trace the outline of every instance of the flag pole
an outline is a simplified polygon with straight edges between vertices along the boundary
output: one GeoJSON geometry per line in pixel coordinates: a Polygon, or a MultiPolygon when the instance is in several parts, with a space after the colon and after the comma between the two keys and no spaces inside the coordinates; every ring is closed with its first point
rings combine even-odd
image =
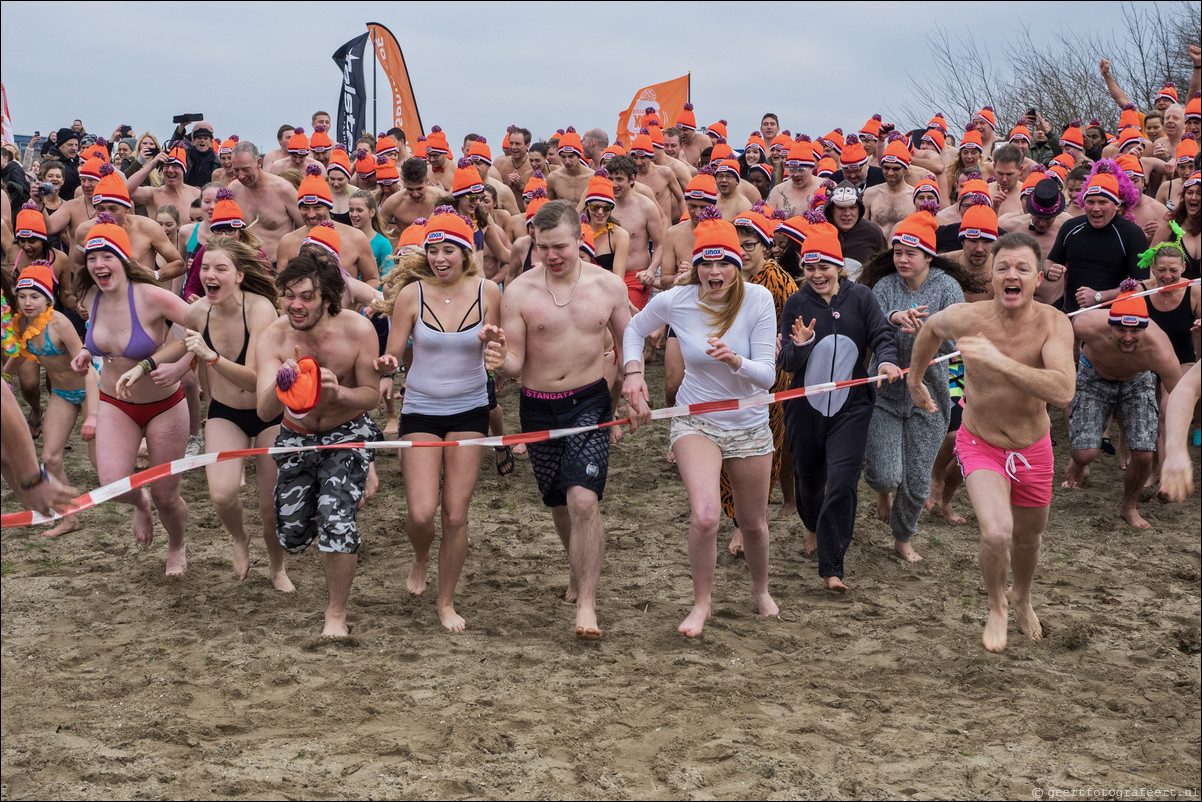
{"type": "Polygon", "coordinates": [[[378,64],[378,54],[376,50],[376,44],[369,26],[369,36],[371,41],[373,56],[373,124],[371,134],[378,132],[377,108],[378,102],[377,96],[378,64]]]}
{"type": "Polygon", "coordinates": [[[687,74],[688,81],[687,83],[686,98],[687,102],[691,102],[691,70],[687,74]]]}

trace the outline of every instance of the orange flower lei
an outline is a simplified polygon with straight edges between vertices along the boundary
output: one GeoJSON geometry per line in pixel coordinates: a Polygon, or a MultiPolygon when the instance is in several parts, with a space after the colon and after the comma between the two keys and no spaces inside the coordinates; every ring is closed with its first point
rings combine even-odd
{"type": "MultiPolygon", "coordinates": [[[[18,346],[20,355],[39,363],[38,356],[28,350],[27,343],[32,339],[45,331],[53,317],[55,310],[52,304],[34,320],[26,323],[24,329],[18,337],[18,346]]],[[[24,313],[18,310],[15,316],[18,329],[21,321],[25,319],[24,313]]]]}

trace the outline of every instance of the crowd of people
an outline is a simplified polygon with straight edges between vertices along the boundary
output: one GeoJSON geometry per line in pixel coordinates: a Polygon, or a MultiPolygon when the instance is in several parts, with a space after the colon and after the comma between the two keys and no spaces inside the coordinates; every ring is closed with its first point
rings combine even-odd
{"type": "MultiPolygon", "coordinates": [[[[912,541],[924,513],[963,523],[953,496],[963,483],[981,529],[980,564],[990,601],[983,646],[1005,648],[1010,606],[1027,637],[1042,637],[1030,595],[1055,475],[1048,414],[1065,415],[1071,452],[1062,488],[1080,488],[1101,451],[1117,452],[1125,471],[1118,512],[1130,527],[1148,528],[1136,505],[1146,485],[1177,501],[1193,491],[1187,441],[1197,438],[1199,320],[1199,273],[1202,197],[1198,150],[1200,51],[1193,47],[1194,76],[1184,101],[1168,83],[1140,113],[1101,63],[1100,72],[1123,111],[1118,132],[1073,121],[1054,130],[1034,109],[1009,129],[987,105],[964,122],[935,115],[926,126],[903,133],[874,113],[855,133],[792,134],[769,112],[741,147],[724,119],[700,126],[691,103],[669,121],[649,108],[628,147],[601,130],[565,128],[542,140],[512,124],[495,152],[485,135],[466,134],[457,154],[440,126],[412,140],[399,127],[346,144],[331,141],[329,113],[281,126],[270,150],[199,119],[164,143],[122,124],[108,139],[88,136],[80,120],[25,148],[4,145],[4,473],[26,507],[48,513],[73,497],[62,456],[78,420],[101,484],[196,453],[281,445],[296,451],[257,458],[259,510],[272,587],[290,592],[285,556],[318,543],[329,593],[322,636],[343,637],[360,542],[357,513],[379,487],[370,440],[399,439],[413,561],[405,588],[422,595],[438,531],[437,616],[450,632],[467,627],[453,600],[469,545],[469,505],[479,474],[481,448],[457,442],[505,432],[497,392],[516,380],[522,432],[570,431],[497,450],[496,470],[506,476],[525,452],[567,556],[577,639],[603,638],[596,602],[606,543],[601,511],[612,444],[652,418],[645,365],[663,358],[667,406],[729,401],[790,388],[816,389],[784,402],[673,416],[669,447],[689,498],[688,548],[695,603],[678,630],[697,638],[709,617],[722,514],[735,525],[729,551],[745,556],[758,613],[778,614],[769,586],[769,495],[779,482],[787,511],[799,515],[825,589],[848,593],[846,554],[854,532],[862,470],[902,561],[922,560],[912,541]]],[[[152,542],[155,512],[168,537],[166,574],[185,574],[188,504],[172,474],[116,498],[133,507],[132,532],[140,545],[152,542]]],[[[207,465],[211,503],[232,539],[234,572],[245,580],[253,563],[239,495],[241,461],[207,465]]],[[[45,534],[64,534],[81,526],[70,514],[45,534]]]]}

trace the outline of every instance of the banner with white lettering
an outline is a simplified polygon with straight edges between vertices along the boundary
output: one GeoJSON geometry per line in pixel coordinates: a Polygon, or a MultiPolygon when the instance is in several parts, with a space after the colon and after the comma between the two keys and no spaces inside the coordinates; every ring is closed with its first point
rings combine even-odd
{"type": "Polygon", "coordinates": [[[355,140],[364,133],[368,124],[364,64],[364,54],[370,35],[365,33],[345,43],[332,57],[342,74],[342,84],[339,98],[336,123],[337,141],[342,142],[349,149],[353,148],[355,140]]]}

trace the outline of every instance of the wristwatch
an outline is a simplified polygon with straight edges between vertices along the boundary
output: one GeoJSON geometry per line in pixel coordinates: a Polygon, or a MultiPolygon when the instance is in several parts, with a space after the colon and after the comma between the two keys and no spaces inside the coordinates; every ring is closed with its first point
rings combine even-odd
{"type": "Polygon", "coordinates": [[[1099,292],[1095,292],[1094,299],[1094,303],[1101,303],[1103,299],[1102,294],[1099,290],[1099,292]]]}

